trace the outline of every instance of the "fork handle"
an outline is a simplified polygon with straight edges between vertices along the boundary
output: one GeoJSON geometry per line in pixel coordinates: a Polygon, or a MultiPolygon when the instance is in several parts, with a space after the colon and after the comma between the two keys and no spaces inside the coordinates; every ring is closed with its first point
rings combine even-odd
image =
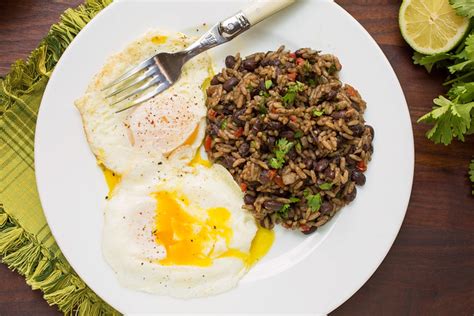
{"type": "Polygon", "coordinates": [[[254,25],[260,22],[291,4],[295,2],[295,0],[254,0],[248,7],[238,12],[234,15],[216,24],[196,41],[183,51],[183,63],[206,50],[231,40],[254,25]]]}
{"type": "Polygon", "coordinates": [[[258,23],[274,14],[292,4],[296,1],[294,0],[255,0],[247,7],[241,10],[252,26],[258,23]]]}

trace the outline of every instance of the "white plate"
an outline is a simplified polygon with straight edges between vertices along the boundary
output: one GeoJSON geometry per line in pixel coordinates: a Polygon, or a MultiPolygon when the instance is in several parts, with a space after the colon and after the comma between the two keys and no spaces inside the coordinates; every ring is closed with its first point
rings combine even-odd
{"type": "Polygon", "coordinates": [[[258,313],[328,313],[344,302],[366,282],[384,258],[396,237],[405,214],[412,186],[414,155],[412,130],[406,102],[394,72],[380,49],[366,31],[347,13],[331,0],[301,1],[242,35],[234,41],[212,51],[219,68],[225,55],[239,51],[244,55],[254,52],[275,49],[283,43],[289,48],[310,47],[337,55],[343,65],[342,80],[357,87],[368,104],[365,120],[375,128],[374,154],[367,173],[367,184],[359,189],[357,199],[326,226],[309,237],[278,229],[276,241],[269,255],[247,274],[236,289],[220,295],[203,299],[181,300],[136,292],[120,287],[112,271],[101,256],[102,209],[107,189],[103,177],[89,148],[84,135],[80,117],[72,102],[82,95],[93,75],[99,71],[108,56],[123,49],[125,45],[152,28],[185,31],[193,30],[204,23],[211,24],[234,13],[249,1],[119,1],[112,4],[85,27],[62,56],[50,80],[42,101],[36,130],[35,153],[37,184],[46,217],[59,246],[74,269],[99,296],[123,313],[211,312],[258,313]]]}

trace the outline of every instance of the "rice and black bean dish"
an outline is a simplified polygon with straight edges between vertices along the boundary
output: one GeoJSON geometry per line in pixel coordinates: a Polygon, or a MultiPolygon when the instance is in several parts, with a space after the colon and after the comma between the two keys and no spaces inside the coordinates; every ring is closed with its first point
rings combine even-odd
{"type": "Polygon", "coordinates": [[[259,52],[243,58],[239,55],[226,57],[224,69],[213,77],[207,91],[207,125],[205,147],[210,159],[226,167],[245,193],[244,200],[245,208],[252,212],[263,227],[270,228],[277,224],[309,234],[329,221],[340,208],[354,200],[357,193],[356,185],[363,186],[366,180],[364,173],[373,152],[372,141],[374,137],[374,129],[365,123],[363,116],[366,106],[359,93],[352,87],[340,81],[338,75],[341,65],[337,57],[305,48],[292,52],[288,51],[282,46],[277,51],[259,52]]]}

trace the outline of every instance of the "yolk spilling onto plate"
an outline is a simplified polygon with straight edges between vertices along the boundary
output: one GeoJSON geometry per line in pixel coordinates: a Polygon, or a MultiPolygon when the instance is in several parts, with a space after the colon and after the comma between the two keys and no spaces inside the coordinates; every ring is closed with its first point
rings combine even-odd
{"type": "Polygon", "coordinates": [[[200,153],[200,152],[199,148],[195,156],[191,161],[189,164],[191,166],[201,165],[205,167],[209,168],[213,165],[212,164],[210,161],[203,158],[200,153]]]}
{"type": "Polygon", "coordinates": [[[121,176],[112,171],[106,167],[102,164],[100,164],[100,168],[102,169],[108,188],[109,188],[108,197],[110,197],[112,193],[116,186],[120,183],[121,179],[121,176]]]}
{"type": "Polygon", "coordinates": [[[229,221],[231,214],[226,208],[218,207],[206,209],[207,219],[203,220],[186,212],[183,207],[190,207],[187,198],[174,192],[161,191],[153,195],[157,201],[155,238],[157,243],[163,246],[166,250],[166,257],[158,262],[163,265],[188,265],[205,267],[212,265],[214,258],[231,257],[236,257],[241,259],[249,266],[253,265],[269,251],[274,239],[273,231],[260,228],[252,242],[250,253],[245,253],[236,249],[228,248],[234,232],[229,225],[229,221]],[[213,254],[215,245],[219,240],[224,240],[228,250],[219,255],[213,254]]]}

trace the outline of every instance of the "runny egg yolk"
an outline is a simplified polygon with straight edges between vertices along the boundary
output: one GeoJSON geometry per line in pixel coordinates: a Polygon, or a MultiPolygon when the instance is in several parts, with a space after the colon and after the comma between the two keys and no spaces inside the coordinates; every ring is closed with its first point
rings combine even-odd
{"type": "Polygon", "coordinates": [[[207,219],[203,220],[191,215],[184,210],[182,206],[190,207],[189,203],[185,197],[181,197],[173,192],[160,192],[153,194],[157,201],[156,218],[156,229],[154,233],[157,242],[166,249],[166,258],[159,260],[160,264],[165,265],[181,265],[208,266],[212,265],[213,253],[215,244],[219,239],[223,239],[228,246],[233,234],[232,230],[228,224],[230,217],[230,213],[227,209],[220,207],[207,209],[207,219]]]}
{"type": "Polygon", "coordinates": [[[116,186],[120,183],[122,177],[106,167],[101,162],[100,167],[102,169],[108,188],[109,188],[108,197],[110,197],[112,193],[116,186]]]}
{"type": "Polygon", "coordinates": [[[190,207],[189,202],[186,197],[179,195],[175,192],[160,191],[153,195],[157,201],[155,238],[157,243],[163,246],[166,250],[166,257],[158,262],[163,265],[172,265],[211,266],[214,258],[233,257],[240,258],[248,267],[252,266],[268,252],[274,242],[274,233],[270,230],[259,228],[252,242],[250,252],[245,253],[237,249],[228,248],[234,232],[229,225],[229,221],[231,214],[226,208],[220,207],[206,209],[207,217],[204,221],[186,212],[183,207],[190,207]],[[220,240],[224,240],[228,250],[220,254],[214,254],[214,246],[220,240]]]}

